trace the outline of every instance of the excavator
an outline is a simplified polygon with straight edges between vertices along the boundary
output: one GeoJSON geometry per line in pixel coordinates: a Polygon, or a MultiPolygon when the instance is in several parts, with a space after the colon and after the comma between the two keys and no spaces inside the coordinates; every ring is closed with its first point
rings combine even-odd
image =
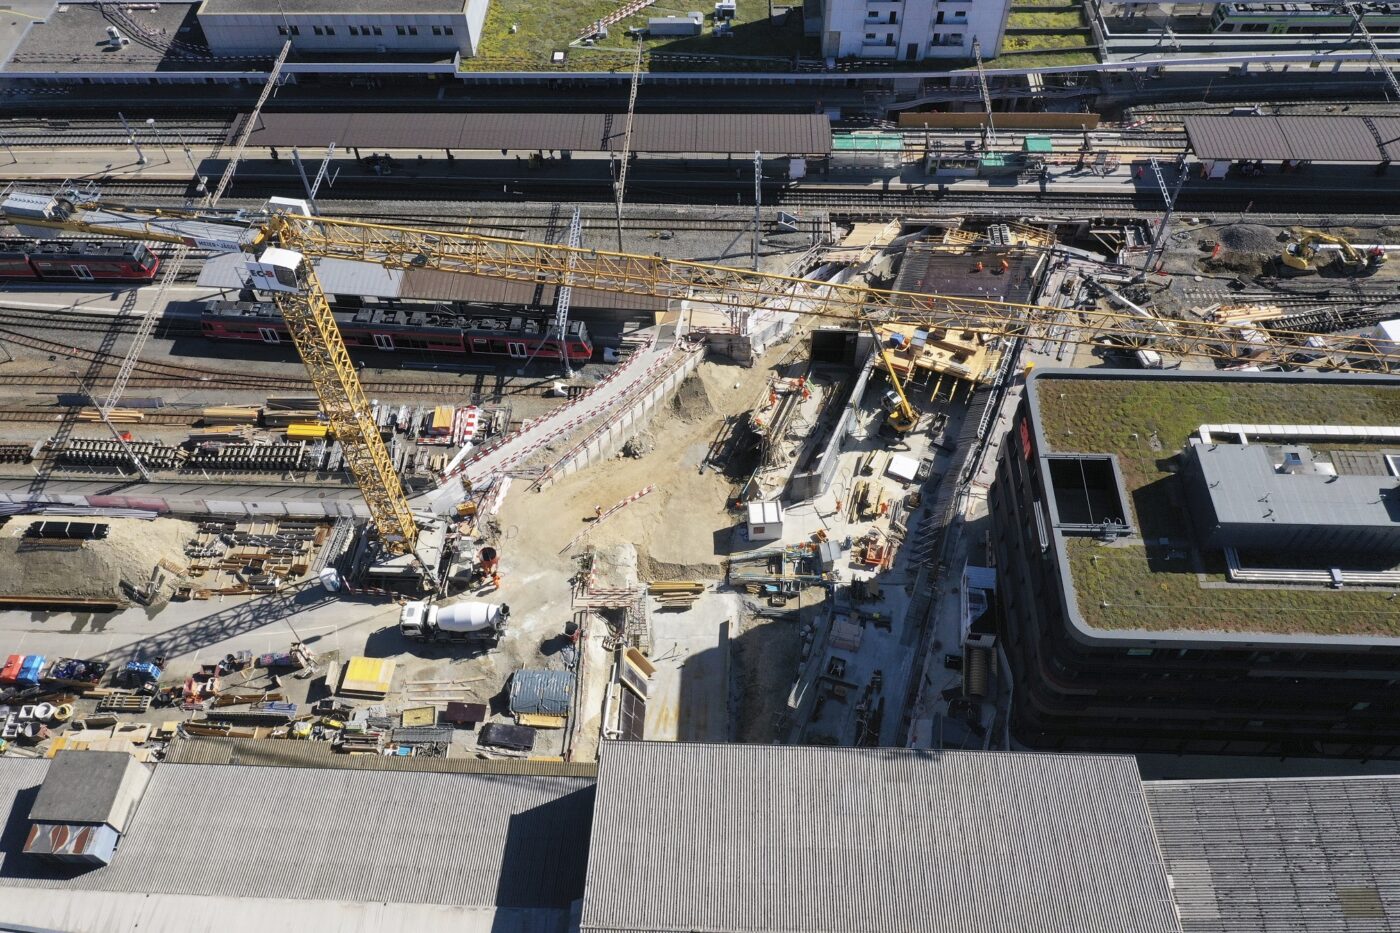
{"type": "MultiPolygon", "coordinates": [[[[1060,308],[891,290],[771,274],[728,266],[572,246],[314,216],[303,202],[272,198],[259,210],[170,209],[105,202],[97,189],[34,190],[13,186],[0,194],[0,217],[30,237],[58,230],[248,254],[246,266],[253,288],[269,294],[280,311],[371,516],[381,549],[395,555],[415,554],[420,530],[315,270],[315,259],[341,259],[400,269],[423,269],[509,280],[705,303],[731,312],[736,320],[760,312],[796,313],[813,322],[852,328],[898,322],[935,330],[952,329],[1010,340],[1043,335],[1059,343],[1090,346],[1107,337],[1181,356],[1232,361],[1247,349],[1255,360],[1372,373],[1400,368],[1392,349],[1367,336],[1325,337],[1274,328],[1264,349],[1221,322],[1173,320],[1171,328],[1146,332],[1139,317],[1117,311],[1086,309],[1069,314],[1060,308]]],[[[889,417],[897,432],[912,430],[918,418],[881,348],[898,397],[889,417]]]]}
{"type": "Polygon", "coordinates": [[[1386,259],[1385,251],[1379,247],[1374,247],[1364,253],[1342,237],[1313,229],[1303,229],[1301,238],[1296,242],[1287,244],[1280,254],[1279,259],[1282,267],[1296,274],[1306,274],[1316,271],[1314,264],[1318,254],[1320,244],[1334,245],[1338,248],[1336,261],[1339,268],[1347,274],[1358,275],[1372,274],[1386,259]]]}

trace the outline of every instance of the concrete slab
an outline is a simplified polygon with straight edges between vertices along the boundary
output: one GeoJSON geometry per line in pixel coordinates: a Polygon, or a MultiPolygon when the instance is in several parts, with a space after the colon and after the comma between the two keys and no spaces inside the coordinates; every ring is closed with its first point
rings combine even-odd
{"type": "Polygon", "coordinates": [[[706,592],[687,611],[656,611],[652,616],[654,654],[650,659],[657,667],[647,708],[645,736],[648,740],[711,742],[728,741],[729,641],[741,611],[738,595],[706,592]]]}

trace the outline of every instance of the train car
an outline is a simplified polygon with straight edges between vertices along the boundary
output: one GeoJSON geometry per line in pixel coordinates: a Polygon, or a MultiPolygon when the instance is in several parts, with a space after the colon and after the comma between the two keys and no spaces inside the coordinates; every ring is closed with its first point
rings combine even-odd
{"type": "MultiPolygon", "coordinates": [[[[517,359],[539,358],[560,359],[559,340],[544,338],[549,324],[543,320],[514,316],[496,318],[470,315],[437,308],[363,308],[332,311],[347,346],[390,352],[405,350],[462,355],[502,356],[517,359]]],[[[207,301],[201,314],[201,331],[209,339],[277,344],[291,340],[277,307],[269,302],[207,301]]],[[[594,351],[584,322],[569,322],[565,346],[570,360],[579,364],[590,360],[594,351]]]]}
{"type": "MultiPolygon", "coordinates": [[[[1347,11],[1332,3],[1318,2],[1296,2],[1280,3],[1246,2],[1218,4],[1212,16],[1212,28],[1214,32],[1258,33],[1280,35],[1303,33],[1351,33],[1354,28],[1353,19],[1347,11]]],[[[1400,4],[1371,2],[1359,4],[1367,30],[1373,33],[1400,33],[1400,4]]]]}
{"type": "Polygon", "coordinates": [[[159,260],[143,243],[102,243],[71,241],[4,241],[0,246],[0,279],[60,283],[150,283],[159,269],[159,260]]]}

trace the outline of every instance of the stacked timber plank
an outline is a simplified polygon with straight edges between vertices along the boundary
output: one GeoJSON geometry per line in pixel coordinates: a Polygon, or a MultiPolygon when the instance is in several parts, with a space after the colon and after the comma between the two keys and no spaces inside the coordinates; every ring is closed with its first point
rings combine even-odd
{"type": "Polygon", "coordinates": [[[705,590],[705,583],[697,581],[655,581],[648,584],[648,593],[660,603],[662,607],[689,608],[705,590]]]}
{"type": "MultiPolygon", "coordinates": [[[[115,424],[135,424],[144,421],[144,414],[140,409],[124,408],[114,408],[109,411],[106,421],[115,424]]],[[[79,422],[100,422],[104,420],[100,411],[92,407],[86,407],[79,411],[78,418],[79,422]]]]}
{"type": "Polygon", "coordinates": [[[201,419],[205,425],[253,425],[257,423],[259,416],[259,408],[255,406],[212,406],[201,409],[200,414],[201,419]]]}

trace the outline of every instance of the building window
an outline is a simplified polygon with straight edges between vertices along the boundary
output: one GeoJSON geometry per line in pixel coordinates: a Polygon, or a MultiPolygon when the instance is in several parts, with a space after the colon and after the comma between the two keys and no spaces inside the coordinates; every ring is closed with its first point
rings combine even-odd
{"type": "Polygon", "coordinates": [[[359,36],[359,27],[352,25],[348,27],[348,31],[350,36],[359,36]]]}
{"type": "Polygon", "coordinates": [[[889,11],[888,24],[898,24],[897,15],[898,15],[896,11],[889,11]]]}
{"type": "Polygon", "coordinates": [[[328,25],[325,29],[325,34],[329,36],[335,35],[335,29],[328,25]]]}
{"type": "Polygon", "coordinates": [[[891,47],[895,46],[896,43],[894,34],[886,34],[886,46],[891,47]]]}
{"type": "Polygon", "coordinates": [[[450,36],[454,35],[453,27],[446,26],[443,27],[444,35],[450,36]]]}
{"type": "Polygon", "coordinates": [[[435,36],[442,36],[441,26],[432,26],[432,34],[435,36]]]}
{"type": "Polygon", "coordinates": [[[294,25],[289,27],[290,33],[293,36],[300,36],[300,31],[299,26],[294,25]]]}
{"type": "Polygon", "coordinates": [[[408,26],[408,32],[410,36],[414,36],[418,35],[418,28],[415,26],[408,26]]]}
{"type": "Polygon", "coordinates": [[[376,36],[382,36],[383,34],[382,27],[374,26],[373,29],[373,34],[376,36]]]}
{"type": "Polygon", "coordinates": [[[965,10],[958,10],[954,12],[954,18],[957,19],[965,20],[967,14],[965,10]]]}
{"type": "Polygon", "coordinates": [[[397,35],[401,36],[405,36],[407,33],[406,28],[402,26],[395,26],[397,35]]]}
{"type": "Polygon", "coordinates": [[[878,20],[880,14],[878,10],[871,10],[868,14],[868,18],[872,20],[878,20]]]}
{"type": "Polygon", "coordinates": [[[866,33],[864,37],[868,40],[872,40],[876,38],[876,33],[866,33]]]}
{"type": "Polygon", "coordinates": [[[278,26],[277,31],[280,36],[288,36],[288,29],[284,26],[278,26]]]}
{"type": "Polygon", "coordinates": [[[320,26],[314,26],[313,31],[314,35],[319,36],[324,35],[324,29],[320,26]]]}

